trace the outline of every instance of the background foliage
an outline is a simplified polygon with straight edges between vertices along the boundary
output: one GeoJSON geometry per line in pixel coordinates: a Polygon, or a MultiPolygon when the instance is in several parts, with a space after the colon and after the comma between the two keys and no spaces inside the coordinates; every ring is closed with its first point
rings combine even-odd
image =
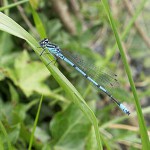
{"type": "MultiPolygon", "coordinates": [[[[107,67],[118,75],[118,79],[120,83],[119,89],[115,90],[114,94],[117,99],[124,102],[126,106],[130,109],[131,113],[129,117],[124,115],[115,104],[110,102],[109,97],[105,95],[95,88],[91,86],[83,77],[63,62],[56,63],[59,69],[69,80],[76,88],[83,97],[95,114],[98,120],[102,143],[104,149],[141,149],[142,145],[139,131],[137,117],[135,111],[134,99],[131,90],[120,56],[118,49],[115,45],[116,41],[103,6],[101,2],[97,0],[91,1],[76,0],[67,1],[65,0],[61,1],[57,0],[45,1],[30,1],[26,0],[18,2],[14,0],[13,5],[11,1],[2,1],[0,10],[24,28],[39,41],[44,37],[48,37],[53,43],[57,43],[62,49],[71,51],[80,55],[87,62],[96,66],[107,67]]],[[[26,149],[32,145],[32,149],[53,149],[58,150],[81,149],[97,150],[97,144],[94,130],[89,120],[79,108],[72,102],[73,98],[56,81],[43,64],[39,58],[29,45],[24,41],[5,32],[0,32],[0,149],[26,149]],[[37,115],[38,119],[37,126],[34,122],[37,115]],[[35,129],[32,142],[31,134],[33,134],[32,129],[35,129]],[[42,102],[41,106],[38,102],[42,102]]],[[[149,29],[149,2],[133,1],[124,0],[122,1],[110,1],[109,6],[114,17],[116,26],[122,38],[124,47],[136,86],[147,128],[149,129],[149,115],[150,110],[149,103],[150,90],[149,65],[150,48],[149,29]],[[134,21],[127,34],[127,30],[130,24],[134,20],[134,21]],[[139,16],[135,21],[133,18],[139,16]]]]}

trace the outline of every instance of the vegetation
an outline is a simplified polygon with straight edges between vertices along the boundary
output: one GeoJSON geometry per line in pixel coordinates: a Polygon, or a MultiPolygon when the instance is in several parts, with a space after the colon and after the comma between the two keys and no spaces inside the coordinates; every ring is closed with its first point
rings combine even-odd
{"type": "Polygon", "coordinates": [[[105,149],[112,150],[125,149],[129,150],[142,149],[146,150],[150,149],[148,133],[149,127],[149,115],[150,109],[148,100],[150,96],[149,61],[150,52],[149,51],[150,46],[149,31],[149,4],[148,0],[130,2],[129,0],[117,1],[109,1],[104,0],[100,1],[96,0],[92,1],[74,0],[69,1],[65,0],[54,0],[48,1],[30,0],[14,1],[14,3],[4,0],[0,9],[0,93],[0,150],[6,150],[25,149],[48,150],[52,149],[57,150],[94,150],[105,149]],[[131,112],[130,116],[123,114],[117,106],[111,101],[109,97],[90,85],[80,74],[64,62],[59,60],[55,63],[53,56],[47,53],[40,56],[42,50],[38,42],[47,36],[52,43],[56,43],[62,49],[68,51],[81,57],[88,66],[106,68],[111,75],[113,72],[118,75],[119,87],[115,82],[112,88],[108,87],[114,97],[125,104],[131,112]]]}

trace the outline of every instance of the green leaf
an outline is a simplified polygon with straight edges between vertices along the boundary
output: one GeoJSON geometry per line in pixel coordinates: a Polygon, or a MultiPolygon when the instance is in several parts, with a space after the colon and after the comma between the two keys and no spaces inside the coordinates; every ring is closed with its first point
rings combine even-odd
{"type": "Polygon", "coordinates": [[[54,149],[68,150],[72,149],[77,150],[75,149],[82,150],[83,150],[85,145],[85,139],[89,132],[91,125],[89,121],[75,105],[72,104],[63,112],[57,114],[53,119],[50,125],[50,128],[52,135],[54,147],[54,149]]]}
{"type": "Polygon", "coordinates": [[[8,150],[12,150],[12,148],[9,137],[4,126],[2,122],[0,120],[0,132],[1,130],[0,135],[0,148],[1,150],[6,149],[6,147],[4,148],[5,143],[7,143],[7,148],[8,150]]]}
{"type": "Polygon", "coordinates": [[[10,76],[15,82],[15,84],[19,86],[24,92],[27,95],[25,96],[30,96],[33,92],[44,93],[42,94],[47,94],[49,93],[49,89],[48,88],[43,82],[49,75],[48,71],[46,69],[43,65],[44,64],[37,62],[39,61],[32,61],[29,56],[27,52],[25,51],[21,54],[15,59],[14,70],[10,70],[10,76]]]}

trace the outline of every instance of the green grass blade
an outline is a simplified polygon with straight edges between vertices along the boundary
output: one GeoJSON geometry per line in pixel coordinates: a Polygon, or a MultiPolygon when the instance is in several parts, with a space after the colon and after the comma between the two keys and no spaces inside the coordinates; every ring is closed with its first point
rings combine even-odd
{"type": "Polygon", "coordinates": [[[41,108],[43,97],[43,96],[42,94],[40,101],[38,109],[35,120],[32,132],[30,139],[29,147],[28,150],[31,150],[34,137],[35,130],[37,125],[38,120],[41,108]]]}
{"type": "MultiPolygon", "coordinates": [[[[135,12],[133,16],[129,22],[121,35],[121,40],[125,41],[123,40],[125,40],[133,25],[136,20],[142,11],[147,1],[148,3],[148,0],[143,0],[139,5],[139,6],[135,12]]],[[[111,59],[114,55],[115,52],[117,48],[117,44],[115,44],[112,49],[110,54],[106,59],[103,64],[103,66],[107,65],[107,64],[111,59]]]]}
{"type": "Polygon", "coordinates": [[[120,51],[121,57],[124,64],[127,75],[130,83],[134,98],[135,102],[134,100],[136,106],[136,110],[138,118],[138,119],[140,130],[141,139],[142,143],[143,149],[150,149],[150,145],[148,136],[145,123],[141,108],[138,97],[134,83],[131,73],[131,71],[128,63],[126,57],[125,53],[123,49],[119,35],[117,31],[117,28],[116,28],[114,20],[110,12],[108,4],[106,0],[102,0],[103,5],[107,14],[109,20],[113,31],[115,36],[118,47],[120,51]]]}
{"type": "Polygon", "coordinates": [[[25,40],[26,40],[40,58],[42,61],[47,67],[48,69],[56,80],[66,92],[67,93],[71,96],[73,101],[82,111],[89,119],[93,125],[95,130],[96,138],[98,145],[98,149],[100,150],[102,149],[102,145],[100,135],[97,118],[95,116],[93,112],[75,88],[66,78],[58,69],[56,66],[51,63],[50,65],[47,65],[52,59],[47,55],[42,55],[42,57],[39,56],[42,50],[39,47],[38,49],[39,45],[38,42],[25,30],[19,25],[17,23],[7,16],[0,12],[0,30],[7,32],[25,40]]]}
{"type": "Polygon", "coordinates": [[[28,2],[30,0],[21,0],[23,1],[19,1],[8,5],[3,7],[0,7],[0,11],[3,11],[10,8],[15,7],[21,4],[28,2]]]}
{"type": "Polygon", "coordinates": [[[37,30],[40,35],[40,36],[42,39],[47,37],[46,34],[46,32],[43,24],[40,18],[32,6],[31,5],[31,9],[34,21],[35,25],[37,30]]]}

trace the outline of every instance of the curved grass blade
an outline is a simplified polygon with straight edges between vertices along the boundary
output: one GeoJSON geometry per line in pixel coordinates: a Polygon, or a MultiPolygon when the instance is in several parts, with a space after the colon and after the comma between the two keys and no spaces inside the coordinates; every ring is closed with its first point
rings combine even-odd
{"type": "MultiPolygon", "coordinates": [[[[98,149],[101,150],[103,149],[102,146],[101,140],[98,123],[97,119],[94,114],[93,112],[76,89],[75,88],[66,78],[58,69],[55,65],[51,64],[47,66],[48,62],[52,60],[49,56],[40,57],[40,58],[45,65],[46,65],[48,69],[56,80],[61,86],[65,91],[67,93],[71,96],[73,101],[81,110],[91,122],[91,123],[94,127],[96,138],[98,146],[98,149]],[[76,95],[78,96],[75,96],[76,95]]],[[[1,30],[8,33],[23,39],[32,47],[38,56],[40,56],[41,50],[37,47],[39,47],[39,43],[24,29],[18,24],[10,18],[4,14],[0,12],[0,30],[1,30]]]]}

